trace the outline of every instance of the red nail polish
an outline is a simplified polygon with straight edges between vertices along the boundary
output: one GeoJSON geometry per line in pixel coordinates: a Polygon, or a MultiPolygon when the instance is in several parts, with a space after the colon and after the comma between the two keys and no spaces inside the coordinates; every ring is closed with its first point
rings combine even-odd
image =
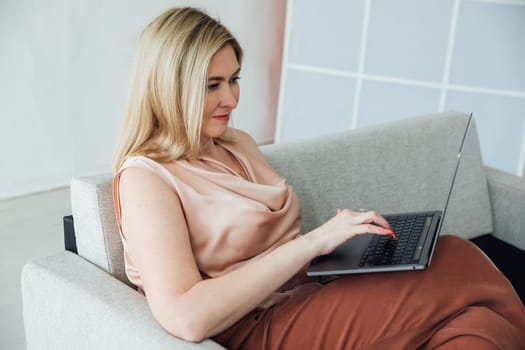
{"type": "Polygon", "coordinates": [[[389,235],[390,236],[394,239],[396,239],[396,236],[394,232],[390,229],[385,229],[385,230],[389,235]]]}

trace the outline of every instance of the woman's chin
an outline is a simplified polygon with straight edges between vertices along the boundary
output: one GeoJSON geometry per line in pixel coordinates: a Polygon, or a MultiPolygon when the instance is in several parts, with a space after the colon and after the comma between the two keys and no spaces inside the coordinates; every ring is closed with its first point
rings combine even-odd
{"type": "Polygon", "coordinates": [[[224,136],[228,133],[229,127],[226,123],[225,125],[220,127],[216,127],[211,130],[207,130],[202,132],[202,137],[219,138],[224,136]]]}

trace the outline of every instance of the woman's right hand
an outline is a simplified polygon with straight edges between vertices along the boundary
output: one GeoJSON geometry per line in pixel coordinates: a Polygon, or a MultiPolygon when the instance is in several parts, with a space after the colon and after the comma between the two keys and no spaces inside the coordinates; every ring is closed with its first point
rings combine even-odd
{"type": "Polygon", "coordinates": [[[337,247],[348,240],[358,235],[365,234],[370,234],[389,235],[394,238],[396,237],[387,220],[375,211],[357,212],[347,209],[337,209],[334,217],[318,228],[303,236],[313,245],[315,256],[324,255],[330,253],[337,247]]]}

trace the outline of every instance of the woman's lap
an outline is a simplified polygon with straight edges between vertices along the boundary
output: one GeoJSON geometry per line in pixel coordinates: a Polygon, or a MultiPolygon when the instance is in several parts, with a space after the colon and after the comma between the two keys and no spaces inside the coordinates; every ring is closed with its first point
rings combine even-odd
{"type": "MultiPolygon", "coordinates": [[[[256,349],[294,349],[299,348],[322,349],[415,349],[424,346],[427,350],[439,346],[451,348],[461,342],[482,342],[495,343],[511,350],[514,344],[503,341],[518,342],[525,327],[525,310],[508,281],[471,242],[452,236],[440,237],[432,264],[428,269],[421,271],[398,272],[343,276],[309,294],[295,296],[268,309],[251,313],[215,339],[231,349],[239,348],[256,349]],[[471,336],[470,340],[462,336],[471,336]]],[[[525,338],[518,344],[515,348],[525,348],[525,338]]]]}

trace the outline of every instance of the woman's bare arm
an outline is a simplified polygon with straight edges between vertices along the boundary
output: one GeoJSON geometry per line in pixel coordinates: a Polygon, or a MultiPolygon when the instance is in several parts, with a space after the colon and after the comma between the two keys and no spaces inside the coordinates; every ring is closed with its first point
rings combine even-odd
{"type": "Polygon", "coordinates": [[[184,216],[178,196],[156,175],[144,169],[130,168],[122,172],[119,185],[122,216],[122,226],[130,252],[141,274],[147,299],[154,316],[167,331],[185,340],[197,342],[221,332],[236,322],[291,278],[314,257],[328,253],[345,241],[358,234],[367,233],[388,234],[388,222],[375,212],[359,215],[348,210],[341,211],[325,224],[308,234],[286,243],[262,258],[217,278],[202,280],[192,250],[184,216]]]}

